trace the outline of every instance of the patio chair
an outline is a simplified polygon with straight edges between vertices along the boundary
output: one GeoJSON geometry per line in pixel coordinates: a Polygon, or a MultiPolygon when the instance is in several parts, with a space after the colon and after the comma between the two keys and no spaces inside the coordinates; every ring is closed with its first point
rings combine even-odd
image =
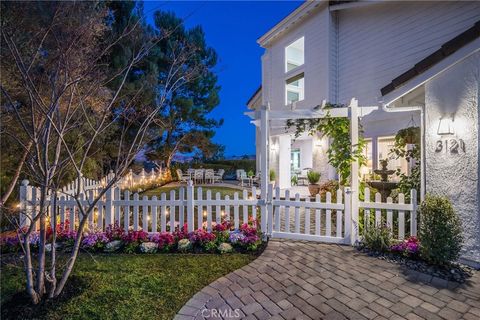
{"type": "Polygon", "coordinates": [[[215,174],[214,175],[214,183],[217,182],[221,182],[223,178],[223,176],[225,172],[225,170],[223,169],[219,169],[217,173],[215,174]]]}
{"type": "Polygon", "coordinates": [[[206,169],[205,172],[205,178],[204,176],[205,183],[209,183],[213,184],[214,182],[214,170],[212,169],[206,169]]]}
{"type": "Polygon", "coordinates": [[[300,181],[302,181],[302,185],[305,185],[308,180],[307,173],[312,169],[310,168],[305,168],[301,170],[301,171],[297,176],[297,180],[299,185],[300,185],[300,181]]]}
{"type": "Polygon", "coordinates": [[[182,170],[181,169],[177,169],[176,171],[179,181],[182,182],[188,183],[188,182],[190,179],[190,175],[188,174],[183,174],[182,170]]]}
{"type": "Polygon", "coordinates": [[[195,169],[194,174],[194,179],[195,183],[198,183],[199,180],[202,184],[204,180],[204,170],[202,169],[195,169]]]}
{"type": "Polygon", "coordinates": [[[243,186],[244,181],[247,181],[247,183],[250,183],[250,180],[247,175],[245,171],[246,170],[240,169],[238,170],[237,171],[237,180],[239,181],[241,186],[243,186]]]}
{"type": "Polygon", "coordinates": [[[260,186],[261,178],[261,174],[262,173],[258,172],[254,175],[256,176],[253,176],[251,180],[252,180],[252,183],[256,183],[259,187],[260,186]]]}

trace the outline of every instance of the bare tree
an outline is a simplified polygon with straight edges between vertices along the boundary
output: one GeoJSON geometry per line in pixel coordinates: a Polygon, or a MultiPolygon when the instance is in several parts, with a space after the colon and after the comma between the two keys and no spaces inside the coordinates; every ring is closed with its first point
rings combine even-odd
{"type": "MultiPolygon", "coordinates": [[[[84,227],[99,200],[125,174],[136,155],[152,137],[151,132],[152,125],[158,124],[158,110],[173,92],[202,75],[201,68],[185,70],[183,66],[195,48],[184,46],[171,51],[172,58],[162,82],[158,87],[158,93],[155,103],[140,106],[138,97],[143,89],[138,87],[137,94],[124,95],[125,84],[139,63],[148,57],[150,51],[160,41],[168,38],[174,30],[160,30],[147,38],[140,36],[141,20],[131,21],[119,36],[109,37],[109,10],[98,3],[84,2],[57,2],[45,4],[42,8],[45,13],[40,21],[33,23],[19,13],[20,19],[9,19],[2,27],[2,64],[10,63],[8,80],[13,82],[15,86],[1,80],[2,107],[14,116],[23,133],[28,137],[26,141],[19,141],[27,154],[25,164],[33,183],[40,187],[39,208],[31,215],[29,227],[21,232],[26,280],[26,289],[34,304],[46,297],[55,298],[61,293],[73,269],[81,244],[84,227]],[[61,181],[66,171],[73,171],[79,182],[97,142],[102,139],[104,133],[114,127],[118,136],[114,142],[117,151],[113,178],[86,206],[82,201],[82,187],[78,184],[72,198],[78,203],[79,219],[74,246],[62,271],[58,270],[55,246],[56,232],[54,227],[51,245],[51,263],[46,267],[46,253],[47,203],[49,195],[53,193],[52,200],[61,192],[61,181]],[[108,60],[111,48],[127,37],[132,37],[132,42],[138,42],[124,66],[112,73],[108,60]],[[32,252],[29,240],[36,224],[39,224],[39,248],[36,257],[32,252]],[[37,260],[34,268],[33,258],[37,260]],[[59,271],[62,275],[57,279],[59,271]]],[[[53,220],[57,213],[53,210],[53,220]]]]}

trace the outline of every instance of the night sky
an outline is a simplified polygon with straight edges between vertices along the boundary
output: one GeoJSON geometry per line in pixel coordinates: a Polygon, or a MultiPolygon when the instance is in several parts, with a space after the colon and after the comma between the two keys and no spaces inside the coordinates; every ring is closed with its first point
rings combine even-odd
{"type": "Polygon", "coordinates": [[[212,117],[225,119],[223,126],[217,130],[214,141],[226,146],[225,156],[255,154],[255,134],[254,127],[243,113],[247,110],[246,103],[251,96],[261,83],[261,56],[264,50],[256,43],[257,39],[302,3],[297,1],[158,1],[145,1],[144,10],[148,21],[152,23],[153,12],[157,9],[176,12],[177,16],[184,18],[187,27],[201,25],[205,32],[208,45],[215,49],[219,57],[219,62],[216,69],[219,80],[219,84],[222,88],[220,92],[220,104],[212,113],[212,117]]]}

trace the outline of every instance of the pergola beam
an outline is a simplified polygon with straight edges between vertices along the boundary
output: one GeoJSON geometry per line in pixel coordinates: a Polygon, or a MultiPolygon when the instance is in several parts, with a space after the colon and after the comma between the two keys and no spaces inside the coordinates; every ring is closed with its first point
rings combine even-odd
{"type": "MultiPolygon", "coordinates": [[[[320,109],[307,109],[285,110],[269,110],[269,120],[288,120],[309,119],[324,118],[328,115],[331,117],[349,117],[349,113],[350,107],[341,107],[343,108],[320,109]]],[[[365,116],[376,110],[378,110],[378,106],[365,106],[361,107],[358,107],[358,116],[365,116]]],[[[253,121],[260,119],[261,111],[253,111],[251,112],[245,112],[244,114],[250,117],[253,121]]]]}

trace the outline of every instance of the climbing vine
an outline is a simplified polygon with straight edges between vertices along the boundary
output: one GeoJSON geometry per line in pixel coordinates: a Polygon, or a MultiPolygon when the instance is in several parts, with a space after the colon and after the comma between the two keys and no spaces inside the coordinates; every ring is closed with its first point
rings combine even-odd
{"type": "MultiPolygon", "coordinates": [[[[350,120],[346,118],[331,117],[327,111],[327,115],[323,118],[311,119],[287,120],[287,128],[296,127],[295,136],[299,137],[302,133],[306,132],[310,135],[320,132],[331,139],[329,147],[327,151],[328,162],[336,169],[339,176],[341,185],[346,185],[350,176],[351,170],[351,163],[358,160],[361,166],[367,163],[363,152],[366,142],[362,135],[360,134],[358,143],[352,152],[351,148],[350,131],[350,120]]],[[[324,108],[327,109],[346,107],[343,105],[327,103],[324,108]]],[[[359,124],[359,132],[362,133],[362,129],[359,124]]]]}
{"type": "Polygon", "coordinates": [[[411,189],[416,189],[418,194],[420,190],[421,179],[420,174],[421,156],[420,147],[420,128],[416,126],[411,126],[398,131],[395,137],[395,142],[393,147],[390,151],[390,154],[396,157],[396,159],[403,158],[409,161],[414,160],[415,165],[413,167],[409,175],[402,173],[400,169],[397,169],[396,174],[399,178],[398,188],[400,193],[404,193],[408,201],[411,189]],[[407,148],[407,144],[413,145],[411,148],[407,148]]]}

